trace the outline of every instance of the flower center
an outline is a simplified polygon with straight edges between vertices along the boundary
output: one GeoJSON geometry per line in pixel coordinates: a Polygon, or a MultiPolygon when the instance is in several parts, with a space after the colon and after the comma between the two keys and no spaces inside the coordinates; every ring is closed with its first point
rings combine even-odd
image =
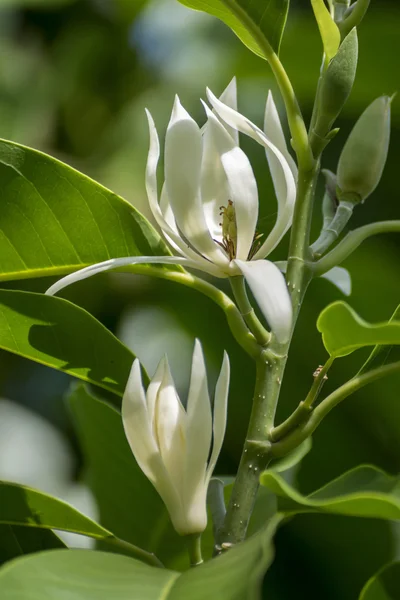
{"type": "Polygon", "coordinates": [[[228,207],[220,206],[220,216],[222,216],[222,223],[219,224],[222,228],[222,242],[216,242],[222,247],[229,257],[230,261],[236,257],[237,237],[237,230],[235,209],[232,201],[228,200],[228,207]]]}

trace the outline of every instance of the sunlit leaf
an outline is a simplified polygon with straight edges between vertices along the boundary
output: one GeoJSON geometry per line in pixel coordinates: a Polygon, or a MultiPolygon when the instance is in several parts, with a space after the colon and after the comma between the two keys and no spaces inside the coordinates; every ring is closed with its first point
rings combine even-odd
{"type": "Polygon", "coordinates": [[[134,357],[130,350],[98,321],[86,311],[63,299],[33,293],[8,290],[0,290],[0,348],[57,369],[121,395],[122,396],[134,357]]]}
{"type": "Polygon", "coordinates": [[[317,328],[322,334],[323,342],[325,347],[329,354],[335,358],[345,356],[360,348],[367,346],[380,345],[396,345],[400,344],[400,322],[393,321],[376,324],[371,324],[365,321],[345,302],[339,301],[331,304],[323,310],[319,316],[317,323],[317,328]]]}
{"type": "Polygon", "coordinates": [[[279,52],[280,43],[286,22],[289,5],[289,0],[178,0],[184,5],[193,9],[205,12],[217,17],[230,27],[246,46],[256,54],[266,59],[269,53],[265,46],[270,46],[275,52],[279,52]]]}
{"type": "Polygon", "coordinates": [[[148,255],[160,255],[168,253],[165,244],[143,216],[129,204],[99,184],[59,161],[43,153],[14,143],[0,140],[0,176],[1,198],[0,223],[0,281],[65,274],[97,262],[121,256],[148,255]]]}
{"type": "Polygon", "coordinates": [[[325,56],[328,63],[337,53],[340,43],[341,37],[339,29],[335,22],[331,16],[329,11],[325,4],[324,0],[311,0],[311,3],[318,26],[323,44],[325,56]]]}
{"type": "Polygon", "coordinates": [[[400,597],[400,562],[394,562],[386,566],[370,579],[362,590],[359,600],[398,600],[400,597]]]}
{"type": "Polygon", "coordinates": [[[366,465],[357,467],[347,472],[318,490],[307,496],[303,495],[292,487],[279,475],[273,472],[266,471],[261,476],[261,483],[278,496],[278,510],[286,514],[295,514],[307,512],[318,512],[361,517],[368,517],[386,519],[400,519],[400,478],[390,476],[375,467],[366,465]]]}
{"type": "MultiPolygon", "coordinates": [[[[372,368],[375,368],[384,364],[385,364],[394,346],[380,345],[376,345],[369,356],[364,364],[361,368],[358,374],[361,374],[372,368]]],[[[400,321],[400,304],[396,309],[391,318],[389,322],[400,321]]]]}

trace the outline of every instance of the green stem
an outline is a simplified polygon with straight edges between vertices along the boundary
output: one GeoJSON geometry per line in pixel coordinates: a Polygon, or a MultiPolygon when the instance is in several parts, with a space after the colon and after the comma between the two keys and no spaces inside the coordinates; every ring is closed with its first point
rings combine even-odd
{"type": "Polygon", "coordinates": [[[331,245],[336,241],[350,219],[353,213],[354,207],[354,203],[344,201],[339,204],[334,217],[328,226],[325,226],[322,230],[319,237],[311,246],[311,250],[316,258],[317,257],[322,256],[331,245]]]}
{"type": "Polygon", "coordinates": [[[290,130],[293,141],[293,146],[296,152],[299,166],[307,170],[313,167],[313,157],[308,142],[307,132],[301,112],[290,80],[279,58],[261,30],[246,11],[236,0],[222,0],[222,2],[242,24],[259,47],[263,55],[267,60],[271,68],[279,86],[285,105],[290,130]]]}
{"type": "Polygon", "coordinates": [[[279,394],[282,371],[282,357],[275,357],[265,350],[256,363],[256,379],[252,410],[245,442],[237,475],[230,499],[224,523],[218,534],[216,541],[218,546],[227,547],[243,540],[245,536],[259,486],[259,475],[267,466],[271,458],[270,451],[271,445],[268,439],[268,434],[273,422],[276,404],[279,394]]]}
{"type": "Polygon", "coordinates": [[[127,542],[126,541],[116,537],[111,537],[100,540],[111,545],[115,546],[126,553],[127,552],[132,556],[137,559],[149,565],[164,568],[164,566],[160,560],[152,553],[146,551],[141,548],[127,542]]]}
{"type": "Polygon", "coordinates": [[[371,0],[357,0],[357,2],[353,5],[354,7],[349,14],[344,20],[338,22],[338,26],[340,30],[342,39],[344,39],[353,28],[358,26],[364,17],[368,9],[371,0]]]}
{"type": "Polygon", "coordinates": [[[261,346],[265,346],[271,340],[271,335],[263,326],[259,320],[252,306],[249,301],[246,290],[244,278],[243,276],[236,276],[234,277],[230,277],[231,286],[239,309],[244,320],[257,341],[261,346]]]}
{"type": "Polygon", "coordinates": [[[314,374],[314,379],[313,384],[305,400],[301,402],[292,414],[282,423],[273,429],[271,436],[273,442],[278,441],[285,437],[302,422],[308,418],[312,410],[312,406],[318,397],[327,378],[327,373],[334,362],[334,358],[330,357],[324,366],[318,369],[314,374]]]}
{"type": "Polygon", "coordinates": [[[370,383],[389,375],[400,371],[400,361],[374,369],[365,374],[354,377],[325,398],[310,414],[308,419],[286,437],[272,445],[272,453],[274,457],[279,457],[284,456],[293,450],[314,432],[317,427],[330,411],[349,396],[370,383]]]}
{"type": "Polygon", "coordinates": [[[189,556],[190,560],[190,566],[195,567],[201,565],[203,562],[201,547],[201,534],[193,534],[185,536],[189,556]]]}
{"type": "Polygon", "coordinates": [[[348,233],[338,245],[328,254],[315,263],[313,269],[314,275],[319,276],[325,273],[335,266],[343,262],[346,258],[352,254],[363,241],[372,236],[383,233],[400,232],[400,220],[386,221],[369,224],[348,233]]]}

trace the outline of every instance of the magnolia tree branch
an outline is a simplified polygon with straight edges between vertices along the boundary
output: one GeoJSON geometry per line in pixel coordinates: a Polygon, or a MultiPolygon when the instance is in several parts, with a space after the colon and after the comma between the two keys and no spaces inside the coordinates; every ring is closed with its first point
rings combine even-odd
{"type": "Polygon", "coordinates": [[[339,265],[355,251],[361,243],[370,237],[378,234],[387,233],[400,232],[400,220],[393,220],[374,223],[366,225],[348,233],[338,245],[330,252],[325,256],[316,262],[313,267],[313,272],[315,276],[321,276],[335,266],[339,265]]]}

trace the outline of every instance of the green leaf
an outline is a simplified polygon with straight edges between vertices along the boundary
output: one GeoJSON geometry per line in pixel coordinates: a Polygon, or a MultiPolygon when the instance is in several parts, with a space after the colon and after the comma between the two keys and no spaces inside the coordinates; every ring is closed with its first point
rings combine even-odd
{"type": "Polygon", "coordinates": [[[165,245],[146,219],[132,206],[99,184],[59,161],[38,151],[8,141],[0,140],[0,185],[2,197],[0,216],[0,281],[65,274],[110,258],[139,255],[162,255],[168,253],[165,245]]]}
{"type": "Polygon", "coordinates": [[[310,512],[330,513],[351,516],[387,519],[400,519],[400,478],[390,476],[375,467],[366,465],[358,467],[347,472],[308,496],[304,496],[293,488],[278,474],[267,471],[262,474],[260,480],[262,484],[278,496],[278,511],[288,515],[310,512]]]}
{"type": "Polygon", "coordinates": [[[317,328],[322,334],[323,342],[326,349],[331,356],[335,358],[345,356],[362,347],[376,345],[400,345],[400,322],[391,321],[377,324],[371,324],[365,321],[345,302],[339,301],[331,304],[322,311],[317,321],[317,328]]]}
{"type": "Polygon", "coordinates": [[[400,597],[400,562],[394,562],[384,567],[367,582],[360,595],[359,600],[398,600],[400,597]]]}
{"type": "MultiPolygon", "coordinates": [[[[366,371],[376,367],[381,366],[386,363],[387,359],[393,348],[393,345],[388,346],[386,345],[376,345],[367,359],[359,371],[358,376],[366,372],[366,371]]],[[[400,304],[396,309],[391,318],[389,322],[400,321],[400,304]]]]}
{"type": "Polygon", "coordinates": [[[9,290],[0,290],[0,348],[65,372],[118,394],[122,396],[134,357],[130,350],[126,347],[109,331],[89,313],[66,300],[34,293],[9,290]]]}
{"type": "Polygon", "coordinates": [[[15,525],[33,528],[54,529],[77,533],[99,539],[112,537],[112,534],[100,525],[71,506],[59,499],[44,493],[22,485],[6,482],[0,482],[0,525],[15,525]]]}
{"type": "Polygon", "coordinates": [[[59,537],[51,530],[12,525],[3,525],[0,525],[0,565],[10,560],[19,556],[52,549],[65,548],[65,545],[59,537]]]}
{"type": "Polygon", "coordinates": [[[318,26],[323,44],[326,61],[329,62],[336,54],[339,48],[341,39],[340,30],[331,16],[330,13],[323,0],[311,0],[311,3],[318,26]]]}
{"type": "Polygon", "coordinates": [[[63,550],[40,553],[24,558],[15,560],[0,570],[0,593],[2,600],[15,600],[20,597],[26,600],[58,600],[62,597],[78,600],[188,600],[203,600],[209,596],[214,600],[259,600],[261,579],[273,558],[272,538],[279,520],[276,518],[261,531],[243,543],[238,545],[221,556],[182,574],[165,569],[159,569],[145,565],[127,557],[100,552],[77,550],[63,550]]]}
{"type": "Polygon", "coordinates": [[[283,31],[286,23],[290,0],[178,0],[187,7],[197,10],[202,11],[217,17],[230,27],[243,43],[257,55],[267,60],[271,53],[271,47],[278,54],[283,31]]]}
{"type": "Polygon", "coordinates": [[[120,413],[109,405],[91,396],[83,386],[78,386],[69,397],[68,402],[71,409],[84,455],[88,474],[88,481],[99,507],[101,523],[119,537],[146,550],[155,554],[167,567],[180,568],[189,567],[185,542],[173,529],[166,509],[157,492],[138,466],[126,439],[120,413]]]}

